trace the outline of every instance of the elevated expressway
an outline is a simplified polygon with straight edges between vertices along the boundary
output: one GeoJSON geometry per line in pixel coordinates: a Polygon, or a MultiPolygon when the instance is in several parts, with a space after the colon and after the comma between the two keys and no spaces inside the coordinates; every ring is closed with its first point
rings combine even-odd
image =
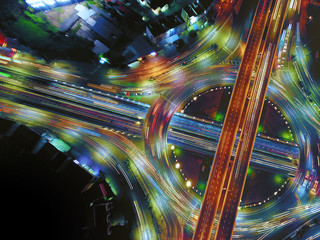
{"type": "Polygon", "coordinates": [[[285,16],[289,1],[287,0],[276,0],[270,20],[267,35],[265,41],[253,87],[251,92],[243,126],[234,160],[233,170],[229,179],[223,204],[220,216],[219,223],[215,237],[215,239],[231,239],[235,225],[237,213],[245,183],[247,172],[249,165],[259,123],[263,107],[272,68],[285,16]]]}
{"type": "Polygon", "coordinates": [[[242,60],[228,108],[221,134],[210,173],[198,220],[196,228],[193,237],[194,240],[206,240],[210,239],[219,205],[220,201],[222,199],[222,192],[227,175],[228,167],[233,164],[230,161],[234,146],[236,137],[239,130],[240,121],[243,113],[250,84],[255,63],[267,22],[273,0],[260,0],[258,4],[249,35],[244,55],[242,60]]]}

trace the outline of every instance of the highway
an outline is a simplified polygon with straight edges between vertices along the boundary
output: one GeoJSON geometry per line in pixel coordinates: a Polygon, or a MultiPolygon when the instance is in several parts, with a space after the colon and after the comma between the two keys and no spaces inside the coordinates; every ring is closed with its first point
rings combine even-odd
{"type": "MultiPolygon", "coordinates": [[[[148,105],[127,99],[81,87],[75,87],[70,84],[52,81],[48,86],[48,80],[35,79],[28,77],[28,82],[18,81],[6,77],[1,84],[1,91],[14,101],[32,106],[36,106],[56,113],[74,117],[80,120],[91,122],[116,131],[120,131],[131,136],[141,136],[142,126],[142,122],[148,110],[148,105]]],[[[170,131],[168,137],[168,143],[197,151],[206,154],[212,155],[212,151],[215,151],[221,130],[221,126],[207,121],[203,121],[199,119],[195,119],[187,114],[175,113],[170,124],[170,131]]],[[[298,160],[299,156],[299,149],[293,144],[259,137],[255,147],[253,164],[261,168],[271,171],[280,171],[291,176],[295,174],[297,166],[292,163],[292,160],[298,160]]]]}
{"type": "MultiPolygon", "coordinates": [[[[24,81],[26,71],[19,76],[16,83],[12,85],[7,79],[2,77],[4,89],[0,91],[1,105],[1,115],[29,125],[37,125],[60,134],[72,144],[82,144],[93,152],[94,161],[121,174],[120,179],[129,185],[123,191],[130,191],[130,198],[135,207],[138,221],[138,239],[178,239],[185,237],[183,231],[187,228],[191,233],[196,225],[202,198],[185,185],[185,180],[170,162],[170,144],[212,156],[221,132],[221,126],[179,112],[186,102],[198,94],[214,87],[232,86],[236,77],[220,74],[215,70],[220,67],[222,72],[229,72],[228,68],[217,64],[224,60],[236,58],[241,60],[243,45],[240,37],[244,32],[244,27],[239,22],[239,28],[226,24],[217,31],[215,25],[206,27],[204,41],[198,41],[196,46],[179,56],[169,59],[159,55],[152,61],[142,63],[131,74],[128,72],[108,73],[108,82],[114,81],[114,85],[123,82],[124,91],[140,92],[161,93],[160,99],[150,106],[139,102],[86,88],[86,83],[94,79],[69,82],[67,78],[51,69],[42,67],[39,74],[34,74],[24,81]],[[124,169],[129,181],[124,177],[120,167],[123,163],[115,161],[118,156],[108,157],[110,147],[110,143],[120,149],[137,171],[133,173],[124,169]],[[156,217],[161,226],[162,234],[156,231],[147,207],[140,203],[140,199],[134,197],[143,195],[140,186],[146,195],[150,196],[153,209],[159,213],[156,217]],[[49,82],[36,87],[48,86],[42,93],[38,88],[34,93],[24,83],[33,82],[36,75],[43,77],[43,72],[51,72],[49,82]],[[142,126],[145,127],[142,135],[146,138],[144,153],[130,141],[141,141],[142,126]],[[220,48],[216,51],[210,49],[211,44],[217,42],[220,48]],[[131,81],[140,83],[133,87],[125,84],[131,81]],[[151,76],[156,79],[152,82],[145,81],[151,76]],[[184,61],[188,61],[187,67],[179,64],[184,61]],[[9,109],[9,102],[14,105],[9,109]],[[159,121],[152,121],[159,116],[159,121]],[[54,84],[53,79],[59,79],[54,84]],[[134,190],[129,187],[131,183],[134,190]]],[[[302,186],[306,170],[310,171],[317,166],[316,155],[313,151],[319,132],[318,88],[310,90],[313,103],[299,88],[295,69],[290,68],[290,49],[286,48],[284,67],[276,69],[272,74],[267,95],[269,100],[276,104],[290,124],[294,137],[295,143],[288,143],[264,136],[257,136],[250,162],[258,167],[291,175],[298,170],[295,177],[284,191],[265,203],[246,209],[242,207],[237,216],[234,238],[249,239],[275,239],[296,223],[306,221],[306,218],[319,213],[319,204],[311,203],[312,194],[302,186]],[[299,168],[290,162],[290,158],[299,160],[299,168]]],[[[290,37],[285,36],[284,47],[293,38],[298,46],[297,53],[296,64],[306,87],[311,87],[310,79],[307,79],[308,63],[300,63],[306,60],[299,34],[299,24],[289,19],[292,28],[290,37]]],[[[242,18],[250,25],[254,11],[250,17],[249,13],[242,18]]],[[[300,1],[291,1],[292,11],[299,7],[300,1]]],[[[238,131],[232,153],[234,157],[239,135],[238,131]]],[[[105,76],[96,76],[100,82],[105,83],[105,76]]],[[[235,75],[239,69],[233,65],[235,75]]],[[[115,178],[112,182],[116,183],[120,180],[115,178]]]]}
{"type": "Polygon", "coordinates": [[[170,193],[170,187],[165,185],[165,181],[161,178],[138,147],[124,135],[103,129],[98,125],[81,121],[61,115],[52,113],[39,109],[32,108],[1,99],[1,103],[7,106],[1,109],[1,115],[25,124],[33,128],[45,129],[51,134],[58,136],[67,136],[70,145],[81,153],[78,159],[83,166],[92,167],[95,172],[104,171],[108,177],[112,179],[112,187],[120,194],[126,194],[132,202],[133,206],[141,213],[137,218],[141,231],[139,234],[139,239],[155,239],[158,237],[165,239],[176,234],[179,224],[180,224],[173,208],[175,204],[163,204],[170,199],[175,199],[174,192],[170,193]],[[154,224],[150,224],[151,212],[143,201],[146,194],[152,200],[153,208],[160,212],[164,222],[160,223],[163,230],[161,234],[156,232],[154,224]],[[86,148],[93,153],[90,157],[95,162],[91,162],[88,156],[83,156],[86,148]],[[121,157],[118,151],[110,151],[110,145],[114,146],[124,154],[125,158],[121,157]],[[130,160],[130,167],[132,171],[127,171],[125,160],[130,160]]]}
{"type": "Polygon", "coordinates": [[[234,165],[231,176],[229,180],[223,204],[217,231],[215,235],[215,239],[231,239],[232,237],[239,205],[244,187],[251,156],[264,102],[275,56],[285,16],[289,1],[287,0],[277,0],[273,9],[268,28],[267,36],[265,41],[264,46],[253,87],[250,97],[247,111],[245,116],[244,125],[242,129],[234,160],[234,165]]]}
{"type": "MultiPolygon", "coordinates": [[[[221,133],[221,128],[213,124],[209,124],[202,121],[195,121],[195,119],[185,118],[181,113],[176,113],[172,118],[169,125],[168,139],[168,143],[182,147],[186,149],[213,157],[214,152],[217,148],[218,140],[221,133]]],[[[270,166],[270,170],[273,169],[276,171],[291,175],[292,176],[296,174],[297,166],[293,164],[292,160],[299,160],[299,152],[295,145],[290,145],[285,142],[281,143],[275,139],[271,141],[266,137],[258,136],[254,148],[252,165],[258,167],[263,167],[258,163],[264,162],[263,169],[267,169],[267,166],[270,166]],[[276,167],[272,164],[281,164],[276,167]],[[268,161],[271,165],[267,164],[268,161]],[[263,152],[266,154],[261,154],[263,152]]],[[[235,142],[236,146],[238,143],[238,137],[235,142]]],[[[235,147],[232,152],[235,153],[235,147]]]]}
{"type": "Polygon", "coordinates": [[[211,234],[213,227],[216,214],[222,193],[223,185],[227,174],[228,166],[230,160],[239,126],[251,79],[253,70],[268,17],[272,1],[264,0],[260,0],[258,5],[249,35],[247,44],[243,59],[242,60],[229,105],[219,141],[210,173],[197,224],[193,237],[194,240],[206,239],[210,239],[211,234]]]}
{"type": "MultiPolygon", "coordinates": [[[[193,205],[188,205],[181,196],[180,190],[175,193],[177,197],[173,206],[173,201],[169,204],[166,203],[173,192],[167,190],[169,186],[161,187],[165,181],[154,176],[154,170],[148,165],[139,162],[142,160],[145,161],[143,153],[130,141],[124,135],[104,130],[97,126],[91,124],[81,125],[82,129],[88,129],[88,132],[82,132],[74,127],[79,125],[79,122],[54,114],[47,114],[46,117],[42,114],[43,111],[33,109],[31,112],[29,107],[23,106],[19,108],[19,104],[15,104],[14,109],[20,109],[21,113],[17,112],[13,113],[17,121],[44,127],[48,129],[55,129],[59,132],[72,136],[73,140],[69,139],[70,142],[76,142],[82,149],[83,147],[79,141],[85,140],[94,146],[94,152],[97,153],[95,161],[105,166],[113,168],[112,163],[119,157],[115,156],[112,160],[108,155],[113,153],[108,151],[109,147],[106,145],[101,145],[101,142],[94,144],[94,141],[97,142],[97,136],[105,139],[104,142],[111,142],[116,145],[125,152],[130,160],[141,170],[133,175],[139,174],[143,177],[142,184],[143,190],[149,194],[149,190],[145,190],[145,186],[149,186],[151,195],[156,197],[154,203],[158,205],[166,220],[170,226],[181,227],[178,222],[172,222],[169,215],[175,213],[179,206],[183,206],[185,209],[183,214],[180,210],[176,213],[182,218],[187,217],[190,212],[197,214],[198,208],[193,205]],[[149,170],[145,172],[145,166],[148,166],[149,170]],[[166,191],[161,192],[159,186],[166,191]],[[55,120],[60,118],[60,122],[55,120]],[[169,205],[173,207],[168,209],[169,205]],[[91,141],[87,140],[89,137],[91,141]]],[[[285,213],[290,206],[295,207],[294,202],[290,205],[288,199],[283,199],[282,203],[277,203],[272,210],[270,207],[264,207],[261,209],[253,208],[252,213],[240,211],[239,219],[243,219],[237,223],[238,228],[236,234],[240,234],[246,239],[257,239],[258,232],[262,233],[279,226],[279,218],[274,218],[268,219],[274,214],[267,214],[271,212],[285,213]],[[278,208],[282,206],[281,210],[278,208]],[[269,223],[263,223],[270,221],[269,223]]],[[[303,206],[299,206],[300,211],[294,211],[289,215],[285,215],[281,218],[283,223],[281,226],[294,222],[297,214],[308,213],[312,214],[320,210],[313,208],[307,209],[303,206]]],[[[132,194],[138,191],[134,184],[135,180],[131,178],[132,173],[126,172],[134,188],[132,194]]],[[[275,93],[272,98],[278,97],[278,101],[282,102],[286,102],[286,98],[280,98],[283,93],[275,93]]],[[[144,227],[144,229],[149,229],[152,233],[152,224],[144,227]]],[[[165,231],[161,239],[165,239],[167,235],[165,231]]],[[[146,214],[144,207],[140,205],[142,208],[142,213],[146,214]]],[[[145,239],[143,234],[140,239],[145,239]]],[[[113,164],[119,170],[117,164],[113,164]]],[[[6,104],[6,101],[1,102],[6,104]]]]}
{"type": "MultiPolygon", "coordinates": [[[[299,159],[295,158],[290,159],[288,156],[283,156],[275,154],[270,155],[270,152],[275,150],[279,145],[272,141],[267,141],[265,146],[261,146],[261,148],[267,147],[266,152],[262,151],[261,153],[259,149],[254,149],[250,162],[251,166],[264,171],[274,173],[280,173],[284,175],[284,176],[293,177],[297,174],[298,166],[293,163],[292,159],[299,159]]],[[[200,137],[194,136],[188,132],[184,133],[177,132],[173,133],[169,130],[168,137],[168,143],[177,146],[181,147],[189,152],[194,152],[202,154],[207,156],[214,157],[213,151],[215,151],[217,146],[217,142],[213,142],[211,139],[209,140],[200,137]]],[[[298,152],[294,152],[296,156],[299,156],[298,152]]],[[[235,155],[235,147],[232,154],[235,155]]]]}

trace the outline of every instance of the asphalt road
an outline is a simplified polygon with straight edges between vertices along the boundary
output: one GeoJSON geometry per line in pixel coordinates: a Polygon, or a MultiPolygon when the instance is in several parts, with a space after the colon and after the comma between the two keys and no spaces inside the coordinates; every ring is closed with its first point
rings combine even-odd
{"type": "MultiPolygon", "coordinates": [[[[148,110],[149,105],[112,95],[95,91],[81,87],[76,87],[72,84],[57,82],[53,80],[49,82],[41,77],[23,76],[27,79],[17,81],[13,79],[5,79],[1,84],[1,90],[3,95],[17,102],[31,106],[38,107],[53,112],[106,127],[118,131],[124,132],[133,136],[141,137],[142,123],[148,110]]],[[[216,150],[218,141],[221,131],[221,127],[208,121],[204,121],[185,114],[175,113],[170,122],[170,131],[168,135],[168,143],[183,147],[184,148],[211,155],[216,150]]],[[[297,146],[289,142],[278,141],[272,138],[268,139],[259,136],[254,149],[255,166],[271,171],[280,171],[285,174],[293,176],[297,170],[297,166],[292,163],[292,159],[298,160],[299,156],[299,151],[297,146]]]]}

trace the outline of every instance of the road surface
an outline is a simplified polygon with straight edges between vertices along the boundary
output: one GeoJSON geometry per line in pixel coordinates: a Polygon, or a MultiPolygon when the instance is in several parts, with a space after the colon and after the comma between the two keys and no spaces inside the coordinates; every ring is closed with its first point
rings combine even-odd
{"type": "Polygon", "coordinates": [[[231,98],[221,134],[210,173],[205,194],[201,208],[198,221],[193,238],[195,240],[206,240],[210,238],[214,223],[215,218],[227,172],[229,162],[233,149],[235,140],[240,122],[250,83],[253,70],[263,35],[267,21],[272,1],[266,0],[261,0],[259,2],[251,28],[246,48],[231,98]]]}
{"type": "Polygon", "coordinates": [[[288,4],[288,0],[276,0],[272,15],[271,16],[264,48],[259,64],[251,96],[248,105],[248,109],[246,113],[245,119],[235,157],[233,170],[229,180],[224,201],[215,239],[231,239],[242,194],[250,161],[257,130],[263,108],[265,97],[274,60],[275,54],[280,36],[288,4]]]}

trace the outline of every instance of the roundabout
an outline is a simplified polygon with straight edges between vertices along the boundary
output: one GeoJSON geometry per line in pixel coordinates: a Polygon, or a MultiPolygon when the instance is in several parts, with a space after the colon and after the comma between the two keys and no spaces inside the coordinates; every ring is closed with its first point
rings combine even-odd
{"type": "MultiPolygon", "coordinates": [[[[56,135],[71,147],[67,151],[79,151],[74,162],[90,172],[94,176],[101,170],[106,174],[111,187],[119,198],[118,206],[125,205],[120,215],[130,211],[129,217],[115,222],[115,224],[125,224],[131,239],[176,239],[191,240],[201,217],[201,207],[209,203],[208,212],[216,212],[204,219],[217,220],[226,212],[237,210],[233,239],[282,239],[306,222],[320,214],[319,198],[320,192],[319,85],[312,77],[306,57],[306,48],[300,38],[300,15],[306,16],[306,9],[297,10],[297,1],[261,0],[257,1],[238,1],[228,5],[228,1],[223,1],[221,15],[215,24],[204,23],[196,33],[196,40],[179,52],[175,52],[171,44],[122,70],[99,65],[91,79],[74,75],[59,75],[49,66],[17,60],[9,64],[3,58],[0,76],[1,116],[56,135]],[[282,6],[282,15],[285,19],[279,30],[280,41],[273,42],[267,31],[259,27],[250,29],[256,6],[269,14],[267,7],[273,8],[273,3],[288,3],[289,7],[282,6]],[[261,73],[262,69],[270,81],[266,92],[258,91],[253,79],[261,73]],[[251,140],[246,140],[251,149],[242,155],[237,152],[245,142],[242,137],[247,132],[251,140]],[[226,209],[223,197],[230,194],[232,199],[238,199],[240,189],[241,204],[230,203],[226,209]],[[211,201],[205,201],[207,185],[214,190],[212,201],[217,207],[212,211],[211,201]],[[242,71],[246,73],[246,90],[235,82],[242,71]],[[238,166],[250,158],[250,166],[242,170],[239,178],[238,166]],[[219,139],[223,139],[227,149],[220,150],[223,157],[219,158],[219,139]],[[228,118],[229,101],[237,110],[228,118]],[[207,184],[211,168],[217,180],[207,184]],[[262,39],[249,40],[252,30],[262,39]],[[237,101],[230,100],[235,92],[241,92],[237,101]],[[258,115],[254,109],[262,110],[261,119],[254,121],[258,115]],[[273,47],[272,53],[264,47],[268,41],[273,47]],[[245,187],[241,188],[242,176],[246,176],[245,187]],[[246,45],[255,50],[246,54],[246,45]],[[264,68],[256,63],[265,60],[264,68]],[[224,132],[222,128],[229,128],[229,132],[224,132]],[[265,54],[272,59],[264,58],[265,54]]],[[[262,28],[273,26],[276,18],[266,18],[262,28]]],[[[215,234],[211,230],[204,230],[209,237],[215,234]]],[[[252,26],[260,26],[259,22],[253,21],[252,26]]],[[[316,235],[310,230],[310,236],[316,235]]]]}
{"type": "MultiPolygon", "coordinates": [[[[150,108],[144,123],[146,151],[148,158],[150,158],[158,169],[166,170],[166,180],[171,185],[175,187],[175,190],[183,194],[189,202],[193,202],[196,198],[196,205],[199,212],[199,202],[201,198],[195,191],[191,194],[190,189],[186,185],[186,179],[177,175],[175,158],[171,159],[172,154],[170,154],[171,146],[167,146],[167,142],[166,138],[171,125],[170,120],[176,111],[179,115],[184,107],[188,103],[188,99],[192,101],[202,93],[211,89],[208,80],[197,80],[203,85],[191,92],[187,86],[174,91],[183,92],[183,97],[179,97],[175,94],[170,93],[166,96],[160,98],[155,105],[150,108]]],[[[279,180],[278,190],[276,187],[270,197],[248,205],[255,210],[247,210],[239,211],[239,216],[249,216],[250,219],[260,218],[262,213],[265,221],[270,218],[267,212],[273,212],[272,208],[277,208],[278,204],[283,204],[288,197],[292,205],[297,200],[296,196],[303,198],[307,201],[309,201],[305,191],[302,191],[299,186],[302,182],[304,178],[304,173],[305,160],[308,155],[305,151],[311,151],[303,148],[299,148],[299,157],[300,163],[295,177],[288,181],[280,181],[278,176],[275,176],[275,180],[279,180]],[[265,200],[269,202],[266,205],[263,201],[265,200]],[[291,191],[298,191],[298,194],[291,191]]],[[[289,92],[273,91],[278,83],[272,76],[269,89],[267,93],[267,97],[270,101],[270,106],[278,114],[278,110],[286,127],[286,120],[291,127],[295,141],[294,146],[304,146],[305,138],[302,136],[308,136],[307,129],[296,126],[304,126],[301,122],[308,121],[308,119],[296,118],[293,110],[294,106],[287,104],[291,102],[289,92]],[[271,102],[277,102],[276,109],[275,109],[271,102]]],[[[192,217],[190,214],[187,224],[191,226],[191,230],[195,225],[195,218],[197,210],[193,210],[192,217]]],[[[247,232],[248,238],[251,232],[247,232]]],[[[179,161],[180,167],[183,165],[179,161]]],[[[218,78],[216,81],[219,82],[218,78]]]]}

